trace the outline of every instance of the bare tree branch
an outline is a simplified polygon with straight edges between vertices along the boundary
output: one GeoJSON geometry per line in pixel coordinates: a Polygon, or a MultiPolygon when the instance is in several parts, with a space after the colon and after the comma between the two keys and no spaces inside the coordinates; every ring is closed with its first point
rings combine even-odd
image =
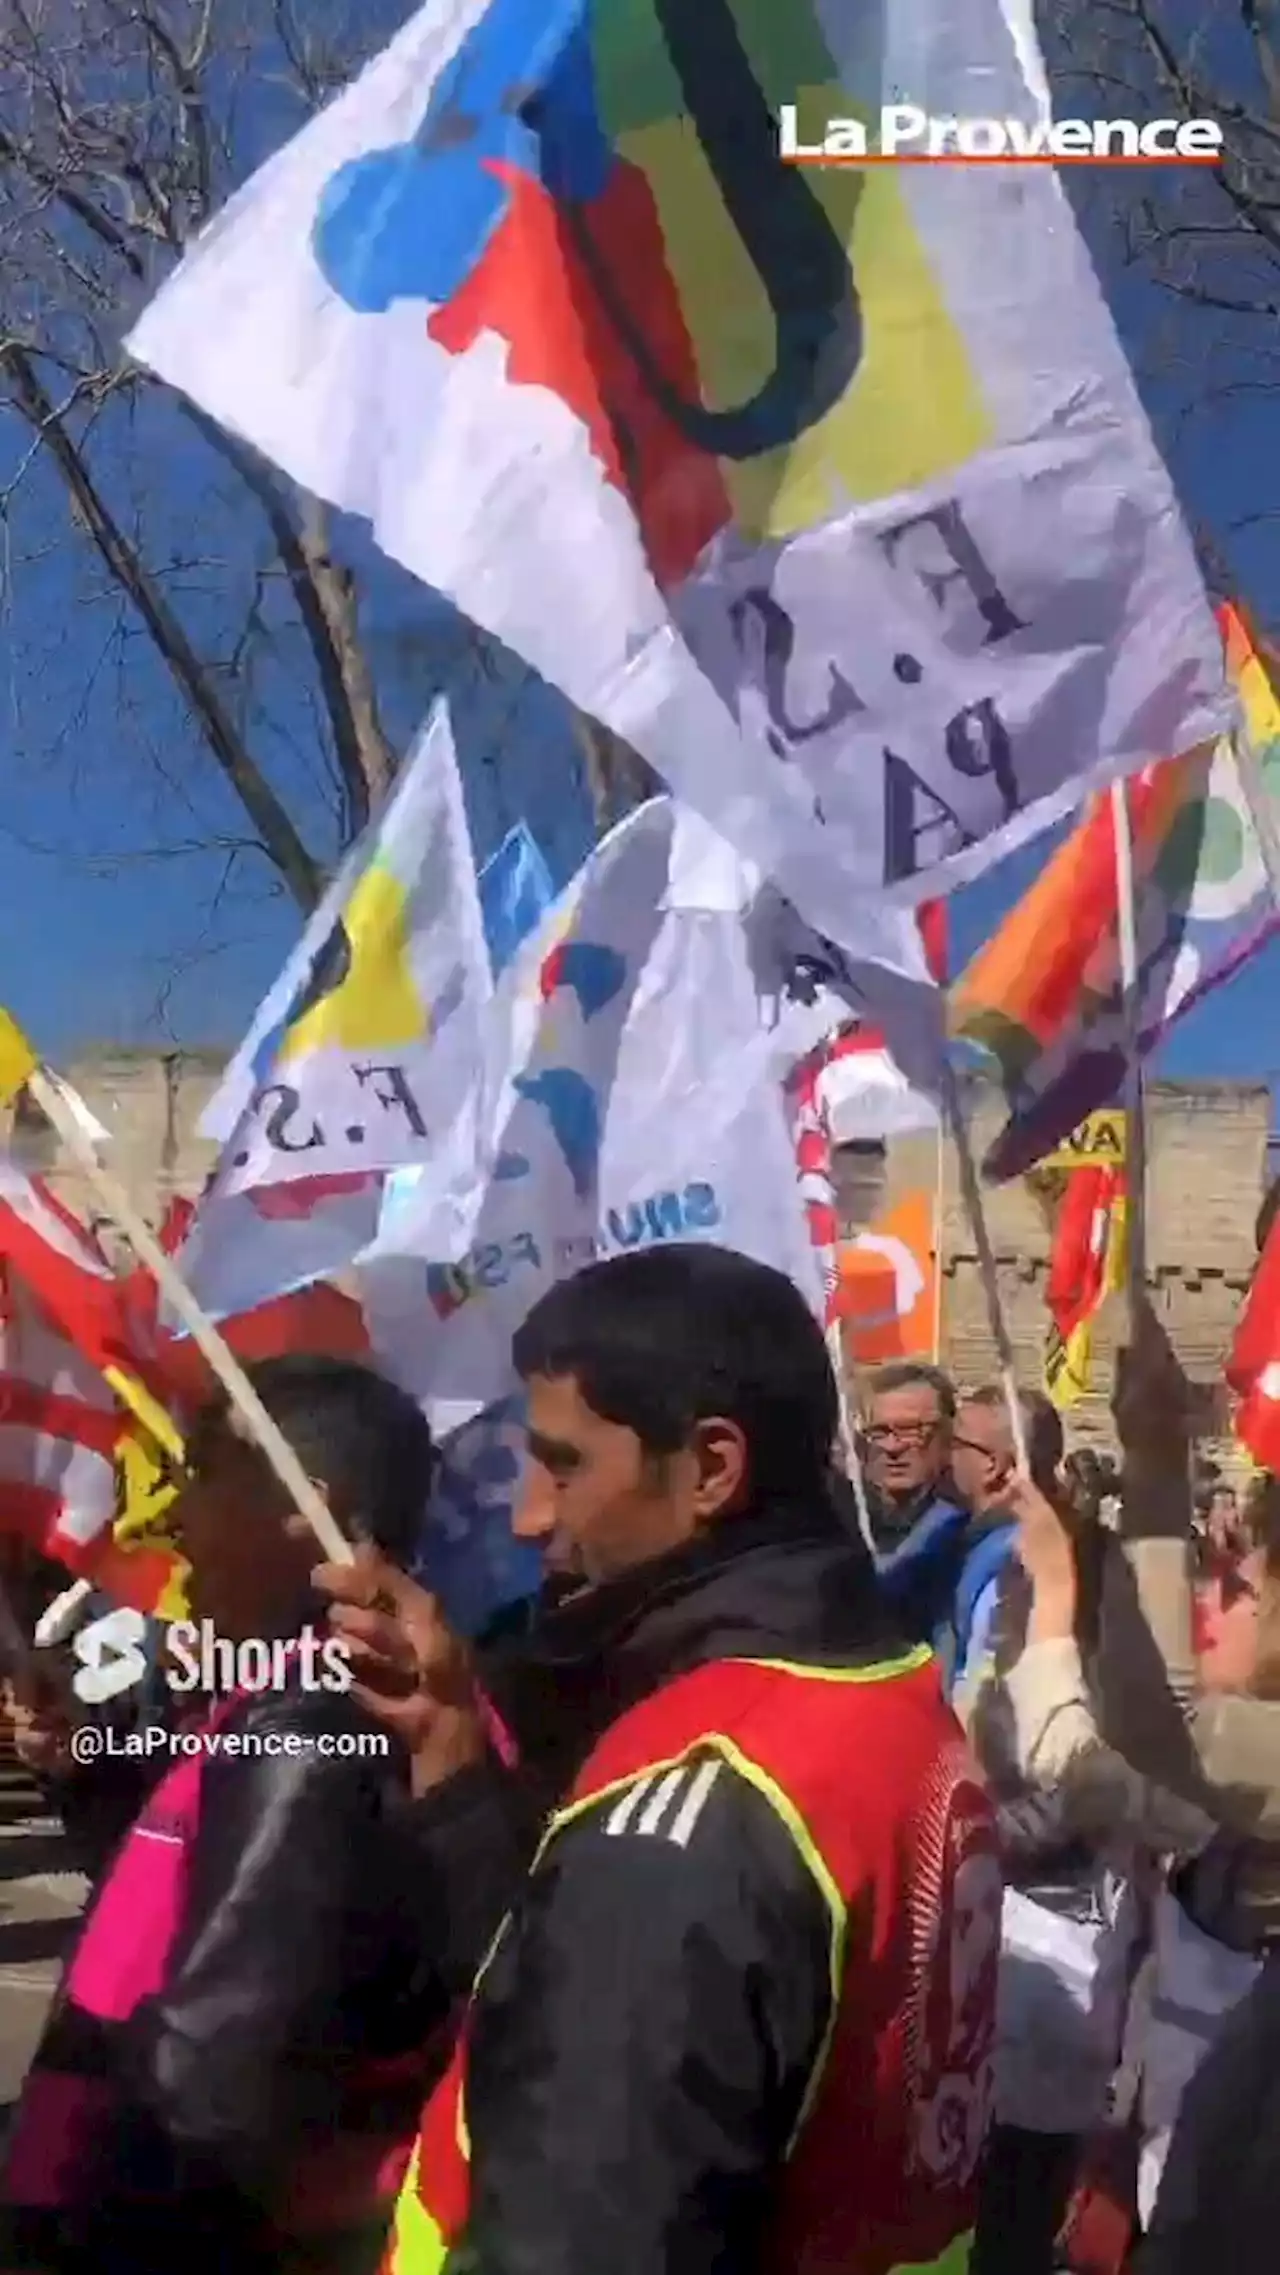
{"type": "Polygon", "coordinates": [[[304,499],[301,525],[275,477],[258,455],[216,425],[185,397],[181,399],[182,412],[210,447],[234,468],[267,520],[310,645],[335,744],[335,753],[346,805],[344,835],[356,834],[395,773],[396,755],[383,730],[369,666],[360,639],[355,579],[331,558],[327,518],[316,500],[304,499]]]}
{"type": "MultiPolygon", "coordinates": [[[[1122,275],[1127,338],[1140,381],[1146,380],[1176,477],[1181,454],[1208,420],[1218,441],[1227,404],[1276,391],[1280,303],[1280,7],[1275,0],[1069,0],[1035,0],[1060,111],[1093,110],[1122,96],[1128,117],[1212,118],[1224,126],[1224,161],[1216,170],[1116,170],[1071,184],[1083,225],[1103,272],[1122,275]]],[[[1256,467],[1263,496],[1250,512],[1233,515],[1234,500],[1225,501],[1215,525],[1215,584],[1230,591],[1232,540],[1272,519],[1268,452],[1256,467]]]]}
{"type": "Polygon", "coordinates": [[[49,475],[64,487],[71,548],[96,569],[86,604],[110,609],[123,708],[137,717],[157,672],[179,691],[192,734],[184,751],[154,755],[170,794],[202,758],[236,794],[258,845],[296,899],[310,906],[334,851],[362,825],[394,774],[398,750],[386,731],[366,638],[364,595],[328,517],[246,448],[122,357],[118,338],[131,313],[262,153],[262,118],[278,112],[284,87],[300,122],[399,22],[395,0],[11,0],[0,9],[0,401],[21,419],[28,438],[10,462],[0,428],[0,505],[10,540],[7,591],[23,557],[11,547],[16,514],[47,529],[49,475]],[[174,541],[170,468],[182,492],[205,498],[228,533],[228,559],[200,573],[174,541]],[[289,811],[295,792],[276,785],[277,753],[320,806],[289,811]]]}
{"type": "Polygon", "coordinates": [[[4,352],[3,364],[13,383],[13,401],[56,464],[88,538],[142,620],[184,700],[200,724],[210,750],[253,823],[264,848],[302,907],[314,905],[322,875],[282,806],[249,753],[176,616],[102,498],[66,422],[66,415],[49,398],[25,349],[11,344],[4,352]]]}

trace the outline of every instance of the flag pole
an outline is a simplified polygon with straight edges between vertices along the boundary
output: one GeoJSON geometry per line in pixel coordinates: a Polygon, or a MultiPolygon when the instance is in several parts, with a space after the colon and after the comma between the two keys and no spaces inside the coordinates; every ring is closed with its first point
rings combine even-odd
{"type": "Polygon", "coordinates": [[[204,1312],[126,1191],[103,1165],[51,1072],[38,1061],[25,1077],[27,1090],[79,1167],[104,1212],[112,1219],[190,1334],[272,1470],[314,1532],[321,1549],[330,1561],[350,1564],[353,1554],[328,1506],[217,1329],[204,1312]]]}
{"type": "Polygon", "coordinates": [[[1125,1107],[1125,1184],[1128,1204],[1127,1277],[1131,1332],[1136,1330],[1139,1314],[1145,1304],[1147,1275],[1146,1211],[1146,1145],[1144,1079],[1140,1053],[1141,1013],[1132,835],[1127,782],[1118,779],[1109,786],[1114,834],[1119,959],[1126,1028],[1125,1107]]]}
{"type": "Polygon", "coordinates": [[[934,1282],[932,1316],[932,1362],[936,1366],[941,1364],[943,1335],[943,1262],[946,1174],[946,1134],[944,1121],[940,1116],[938,1125],[934,1215],[934,1282]]]}
{"type": "Polygon", "coordinates": [[[875,1556],[875,1542],[855,1419],[849,1395],[843,1340],[839,1320],[831,1320],[826,1329],[827,1348],[837,1383],[841,1445],[848,1477],[854,1496],[860,1532],[870,1555],[875,1556]]]}
{"type": "Polygon", "coordinates": [[[992,1339],[995,1345],[1016,1460],[1023,1472],[1029,1468],[1028,1451],[1013,1350],[1000,1298],[995,1263],[969,1128],[954,1067],[949,1058],[943,1057],[941,1076],[946,1116],[951,1125],[956,1145],[962,1198],[974,1239],[992,1339]]]}

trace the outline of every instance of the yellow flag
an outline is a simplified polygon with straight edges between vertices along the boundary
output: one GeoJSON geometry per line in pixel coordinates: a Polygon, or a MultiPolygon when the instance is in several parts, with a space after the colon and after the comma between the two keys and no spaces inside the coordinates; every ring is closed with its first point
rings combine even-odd
{"type": "Polygon", "coordinates": [[[168,1520],[181,1484],[181,1439],[177,1455],[139,1423],[124,1428],[115,1451],[117,1501],[112,1540],[95,1572],[96,1583],[119,1600],[166,1619],[185,1618],[188,1612],[186,1588],[189,1570],[168,1520]]]}
{"type": "Polygon", "coordinates": [[[0,1103],[10,1105],[39,1066],[38,1056],[25,1035],[8,1012],[0,1007],[0,1103]]]}
{"type": "Polygon", "coordinates": [[[1088,1393],[1091,1372],[1092,1350],[1092,1321],[1086,1320],[1079,1324],[1065,1341],[1054,1324],[1050,1323],[1046,1336],[1043,1376],[1044,1392],[1059,1411],[1068,1410],[1088,1393]]]}
{"type": "Polygon", "coordinates": [[[176,1463],[180,1463],[184,1455],[184,1443],[180,1432],[165,1408],[152,1395],[138,1377],[126,1369],[109,1366],[103,1370],[104,1378],[117,1397],[129,1410],[142,1427],[171,1458],[176,1463]]]}
{"type": "Polygon", "coordinates": [[[1067,1170],[1086,1167],[1119,1167],[1125,1162],[1127,1149],[1126,1116],[1121,1109],[1104,1109],[1089,1116],[1036,1163],[1036,1170],[1067,1170]]]}

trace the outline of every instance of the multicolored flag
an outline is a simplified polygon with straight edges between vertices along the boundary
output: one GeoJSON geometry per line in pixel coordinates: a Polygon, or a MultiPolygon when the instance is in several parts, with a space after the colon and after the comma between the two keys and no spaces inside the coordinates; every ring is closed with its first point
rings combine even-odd
{"type": "Polygon", "coordinates": [[[19,1532],[30,1544],[134,1608],[179,1617],[184,1605],[185,1565],[163,1527],[183,1446],[176,1424],[155,1393],[152,1362],[131,1350],[123,1288],[91,1235],[36,1182],[3,1163],[0,1208],[0,1527],[19,1532]]]}
{"type": "Polygon", "coordinates": [[[870,14],[860,0],[618,0],[592,9],[585,0],[428,0],[350,88],[268,163],[192,248],[130,335],[129,351],[313,493],[370,522],[379,545],[630,744],[831,939],[880,967],[922,978],[916,940],[883,903],[944,890],[1076,800],[1085,784],[1207,739],[1224,725],[1221,658],[1179,510],[1061,187],[1049,167],[794,167],[780,153],[778,115],[873,117],[905,87],[935,116],[999,115],[1041,124],[1040,59],[1014,0],[902,0],[870,14]]]}
{"type": "MultiPolygon", "coordinates": [[[[1121,987],[1114,817],[1108,795],[1092,800],[1074,831],[961,977],[952,995],[952,1031],[981,1047],[997,1062],[1011,1115],[983,1165],[993,1179],[1017,1176],[1090,1112],[1120,1096],[1131,1020],[1121,987]]],[[[1139,1047],[1145,1056],[1211,990],[1233,974],[1280,926],[1230,739],[1150,768],[1127,784],[1133,859],[1140,982],[1139,1047]]],[[[1218,612],[1230,669],[1266,794],[1280,799],[1280,703],[1242,614],[1228,605],[1218,612]]]]}

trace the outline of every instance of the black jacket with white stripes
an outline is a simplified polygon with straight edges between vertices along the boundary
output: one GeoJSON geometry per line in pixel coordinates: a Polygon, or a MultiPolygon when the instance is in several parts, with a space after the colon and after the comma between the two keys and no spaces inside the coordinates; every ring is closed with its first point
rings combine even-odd
{"type": "MultiPolygon", "coordinates": [[[[636,1784],[565,1830],[522,1890],[472,2011],[466,2100],[472,2151],[472,2213],[465,2244],[450,2266],[474,2275],[744,2275],[756,2264],[773,2184],[830,2016],[829,1923],[813,1879],[769,1804],[727,1763],[706,1760],[636,1784]]],[[[598,1737],[625,1711],[695,1666],[735,1656],[850,1665],[880,1660],[902,1648],[882,1606],[870,1561],[827,1510],[776,1509],[733,1522],[694,1545],[550,1611],[509,1667],[492,1670],[492,1689],[536,1788],[507,1789],[507,1804],[538,1815],[563,1796],[598,1737]]],[[[497,1771],[445,1790],[455,1827],[497,1805],[497,1771]]]]}

